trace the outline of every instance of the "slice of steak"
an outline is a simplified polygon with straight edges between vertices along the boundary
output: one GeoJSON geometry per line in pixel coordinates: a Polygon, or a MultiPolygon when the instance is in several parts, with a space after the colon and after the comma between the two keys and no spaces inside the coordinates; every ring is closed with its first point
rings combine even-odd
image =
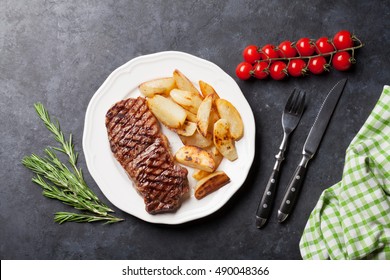
{"type": "Polygon", "coordinates": [[[161,131],[158,121],[148,108],[146,103],[146,99],[139,97],[135,99],[131,98],[117,102],[108,111],[106,115],[106,126],[111,149],[115,157],[125,170],[135,184],[137,190],[144,199],[146,211],[152,214],[164,212],[173,211],[180,207],[183,196],[189,191],[188,178],[187,179],[188,170],[176,164],[170,152],[168,141],[161,131]]]}

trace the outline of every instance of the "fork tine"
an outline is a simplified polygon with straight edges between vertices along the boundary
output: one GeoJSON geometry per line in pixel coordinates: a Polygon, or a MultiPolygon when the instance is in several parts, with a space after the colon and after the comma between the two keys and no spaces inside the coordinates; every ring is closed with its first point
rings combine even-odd
{"type": "Polygon", "coordinates": [[[295,97],[293,101],[294,101],[291,109],[290,113],[295,114],[296,114],[297,108],[299,104],[300,96],[300,92],[298,92],[300,91],[296,92],[295,97]]]}
{"type": "Polygon", "coordinates": [[[300,98],[300,91],[297,91],[295,95],[294,102],[291,110],[290,113],[295,114],[297,114],[297,110],[299,106],[300,98]]]}
{"type": "Polygon", "coordinates": [[[294,100],[294,103],[292,109],[290,113],[295,115],[299,115],[301,113],[301,109],[302,105],[304,102],[305,97],[305,93],[303,91],[299,91],[299,92],[294,100]]]}
{"type": "Polygon", "coordinates": [[[290,95],[287,101],[285,106],[285,110],[283,111],[290,112],[291,112],[291,111],[293,107],[296,96],[296,91],[298,90],[294,89],[290,95]]]}
{"type": "Polygon", "coordinates": [[[297,101],[298,105],[297,110],[296,109],[297,114],[301,115],[304,109],[305,101],[305,95],[306,95],[305,91],[300,91],[299,94],[298,103],[297,101]]]}

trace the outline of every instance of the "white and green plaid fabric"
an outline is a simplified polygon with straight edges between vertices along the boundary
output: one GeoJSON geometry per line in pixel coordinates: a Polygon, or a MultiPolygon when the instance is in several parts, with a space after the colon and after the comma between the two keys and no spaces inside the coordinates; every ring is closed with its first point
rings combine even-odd
{"type": "Polygon", "coordinates": [[[353,140],[347,150],[342,180],[338,183],[323,192],[317,204],[311,214],[307,223],[300,242],[300,250],[303,259],[390,259],[390,86],[385,86],[381,96],[374,109],[365,123],[353,140]]]}

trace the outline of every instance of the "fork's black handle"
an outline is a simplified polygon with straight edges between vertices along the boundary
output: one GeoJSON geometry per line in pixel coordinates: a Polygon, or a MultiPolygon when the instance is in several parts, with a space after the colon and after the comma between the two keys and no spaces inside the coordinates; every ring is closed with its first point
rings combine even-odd
{"type": "Polygon", "coordinates": [[[304,179],[306,172],[306,164],[304,165],[299,165],[295,171],[289,183],[285,194],[280,207],[279,206],[278,215],[278,221],[281,222],[285,221],[287,217],[291,214],[298,197],[303,184],[304,179]]]}
{"type": "Polygon", "coordinates": [[[262,198],[257,210],[256,215],[258,217],[264,219],[268,219],[271,212],[272,206],[274,200],[278,182],[279,180],[279,171],[274,169],[269,179],[267,184],[262,198]]]}

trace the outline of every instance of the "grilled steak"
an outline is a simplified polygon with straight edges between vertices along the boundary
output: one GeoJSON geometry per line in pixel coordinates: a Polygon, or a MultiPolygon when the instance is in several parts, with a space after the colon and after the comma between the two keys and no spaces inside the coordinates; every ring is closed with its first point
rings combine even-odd
{"type": "Polygon", "coordinates": [[[137,191],[143,196],[146,207],[146,211],[153,214],[175,210],[180,207],[182,198],[189,190],[187,175],[189,171],[175,163],[169,149],[169,144],[167,139],[160,130],[158,121],[148,108],[146,103],[146,99],[139,97],[136,99],[130,98],[119,102],[113,105],[106,114],[106,126],[111,149],[115,157],[125,170],[135,184],[137,191]]]}

